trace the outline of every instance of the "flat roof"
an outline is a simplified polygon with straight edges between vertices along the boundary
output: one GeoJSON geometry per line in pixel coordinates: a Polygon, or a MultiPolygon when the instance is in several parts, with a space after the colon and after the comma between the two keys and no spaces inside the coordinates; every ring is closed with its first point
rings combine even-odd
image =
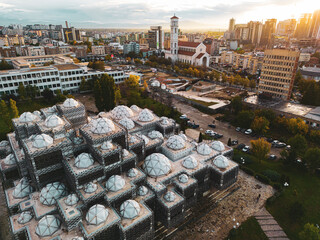
{"type": "Polygon", "coordinates": [[[80,67],[74,64],[58,64],[56,65],[52,65],[55,67],[59,70],[61,71],[62,70],[70,70],[77,69],[81,69],[80,67]]]}

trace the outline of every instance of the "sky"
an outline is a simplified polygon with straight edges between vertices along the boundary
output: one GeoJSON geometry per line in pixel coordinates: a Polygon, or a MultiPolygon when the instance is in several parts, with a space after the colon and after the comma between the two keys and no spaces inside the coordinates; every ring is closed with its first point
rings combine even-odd
{"type": "Polygon", "coordinates": [[[82,28],[148,28],[152,25],[162,25],[165,29],[169,27],[169,22],[174,13],[179,17],[179,27],[186,30],[191,29],[201,29],[222,30],[227,29],[229,20],[232,17],[236,19],[236,24],[245,23],[251,20],[258,21],[262,21],[272,17],[281,20],[292,18],[297,18],[303,13],[311,13],[315,10],[320,8],[320,0],[159,0],[56,0],[52,1],[46,0],[0,0],[0,25],[19,24],[60,24],[64,25],[67,20],[71,26],[82,28]]]}

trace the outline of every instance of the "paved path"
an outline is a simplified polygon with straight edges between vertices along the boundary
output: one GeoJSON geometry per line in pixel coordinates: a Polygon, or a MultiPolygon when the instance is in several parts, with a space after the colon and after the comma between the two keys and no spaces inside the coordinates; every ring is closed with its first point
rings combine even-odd
{"type": "Polygon", "coordinates": [[[272,215],[263,207],[259,212],[255,214],[255,218],[256,218],[259,224],[266,235],[270,240],[290,240],[282,229],[274,219],[272,215]]]}

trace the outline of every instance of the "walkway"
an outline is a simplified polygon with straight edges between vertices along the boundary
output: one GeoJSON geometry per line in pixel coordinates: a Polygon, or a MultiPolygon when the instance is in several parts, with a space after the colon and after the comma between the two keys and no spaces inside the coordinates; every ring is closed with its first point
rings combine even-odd
{"type": "Polygon", "coordinates": [[[262,229],[266,235],[269,239],[270,240],[290,240],[282,229],[274,219],[272,215],[263,207],[259,212],[255,214],[255,217],[259,223],[262,229]]]}

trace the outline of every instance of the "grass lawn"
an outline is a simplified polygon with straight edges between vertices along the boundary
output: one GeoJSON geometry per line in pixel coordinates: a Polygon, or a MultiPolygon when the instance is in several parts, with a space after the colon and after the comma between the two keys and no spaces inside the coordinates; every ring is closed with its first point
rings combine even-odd
{"type": "MultiPolygon", "coordinates": [[[[320,224],[320,177],[307,171],[301,167],[284,165],[279,161],[274,161],[268,160],[259,162],[255,157],[251,157],[252,162],[245,166],[251,169],[257,173],[261,173],[265,170],[268,169],[276,171],[282,175],[285,175],[289,177],[289,187],[284,188],[278,197],[273,201],[267,204],[266,208],[278,222],[290,239],[299,239],[298,235],[306,223],[320,224]],[[304,211],[304,216],[298,219],[294,218],[290,215],[290,209],[294,202],[297,201],[302,204],[304,211]]],[[[241,153],[240,154],[245,156],[246,155],[241,153]]],[[[239,153],[235,152],[235,155],[239,153]]]]}
{"type": "Polygon", "coordinates": [[[228,237],[225,239],[232,240],[268,240],[267,236],[265,235],[256,219],[253,217],[251,217],[241,224],[239,228],[231,230],[228,237]]]}
{"type": "Polygon", "coordinates": [[[192,101],[203,105],[208,107],[209,106],[217,104],[217,102],[211,102],[213,101],[208,102],[194,99],[190,98],[185,98],[192,101]]]}

